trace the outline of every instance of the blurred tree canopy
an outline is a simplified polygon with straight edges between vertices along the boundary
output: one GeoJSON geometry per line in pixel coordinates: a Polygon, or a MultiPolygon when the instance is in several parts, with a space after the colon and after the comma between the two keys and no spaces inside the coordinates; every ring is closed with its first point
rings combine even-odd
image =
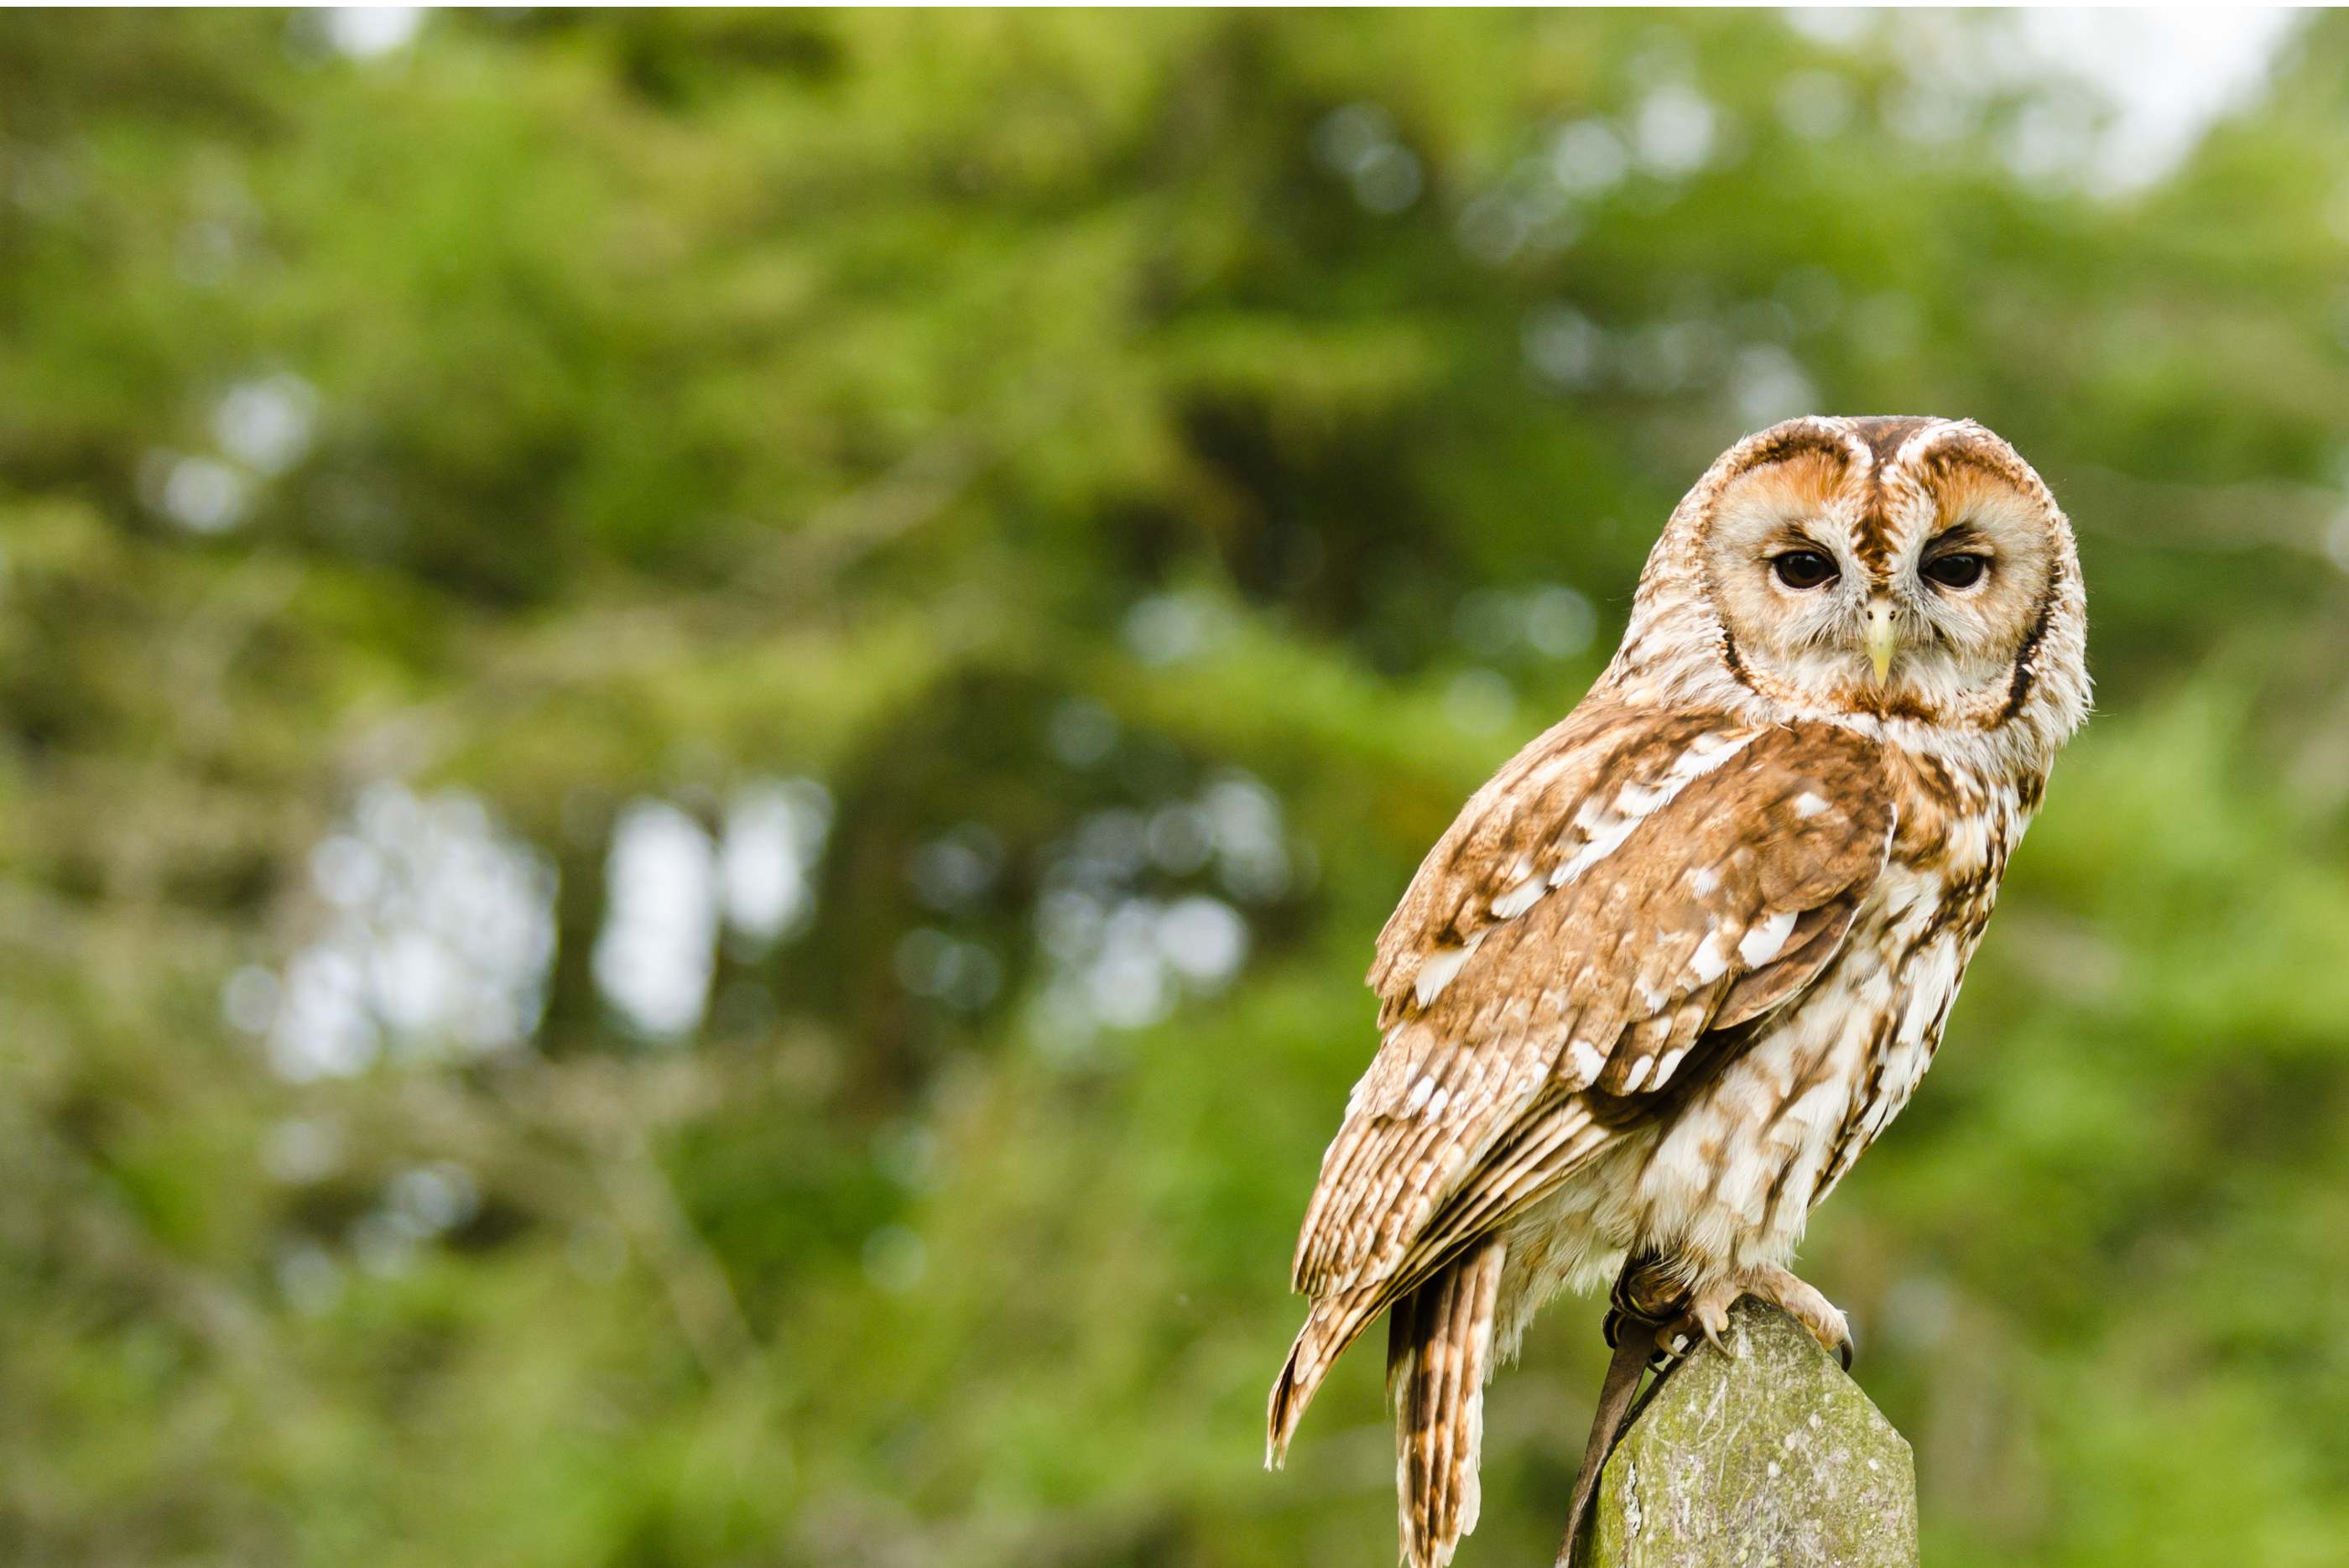
{"type": "MultiPolygon", "coordinates": [[[[2082,530],[2102,715],[2061,766],[1927,1091],[1815,1226],[1806,1269],[1859,1323],[1865,1383],[1917,1446],[1935,1563],[2333,1563],[2349,1523],[2349,25],[2315,16],[2284,42],[2264,90],[2149,182],[2097,183],[2098,100],[2063,74],[2013,69],[2001,17],[1795,23],[1775,14],[522,14],[413,16],[16,14],[0,19],[0,1556],[26,1564],[1369,1563],[1392,1552],[1391,1466],[1373,1355],[1334,1379],[1286,1477],[1258,1474],[1260,1397],[1294,1324],[1285,1264],[1321,1143],[1371,1045],[1368,944],[1423,849],[1496,762],[1570,705],[1612,647],[1643,552],[1680,490],[1737,433],[1797,410],[1971,414],[2036,461],[2082,530]]],[[[1599,1362],[1589,1306],[1561,1306],[1491,1402],[1481,1563],[1549,1550],[1599,1362]]]]}

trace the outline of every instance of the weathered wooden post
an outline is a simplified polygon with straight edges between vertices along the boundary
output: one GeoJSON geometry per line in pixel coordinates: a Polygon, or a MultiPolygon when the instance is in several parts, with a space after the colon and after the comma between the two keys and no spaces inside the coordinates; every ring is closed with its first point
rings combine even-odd
{"type": "Polygon", "coordinates": [[[1810,1334],[1776,1309],[1749,1298],[1733,1307],[1727,1340],[1734,1360],[1702,1345],[1664,1380],[1618,1445],[1604,1469],[1582,1563],[1599,1568],[1918,1568],[1914,1466],[1909,1446],[1810,1334]]]}

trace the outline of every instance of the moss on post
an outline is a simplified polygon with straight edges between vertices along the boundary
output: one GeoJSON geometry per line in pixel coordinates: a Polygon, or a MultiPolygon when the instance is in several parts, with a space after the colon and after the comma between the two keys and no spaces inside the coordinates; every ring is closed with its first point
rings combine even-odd
{"type": "Polygon", "coordinates": [[[1602,1472],[1587,1563],[1600,1568],[1917,1568],[1914,1466],[1909,1446],[1811,1335],[1779,1311],[1749,1298],[1735,1304],[1727,1340],[1735,1360],[1702,1345],[1667,1378],[1620,1442],[1602,1472]]]}

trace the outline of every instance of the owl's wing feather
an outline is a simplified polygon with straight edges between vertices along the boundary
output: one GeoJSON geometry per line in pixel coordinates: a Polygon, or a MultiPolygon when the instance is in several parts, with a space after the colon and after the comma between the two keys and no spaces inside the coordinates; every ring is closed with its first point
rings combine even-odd
{"type": "Polygon", "coordinates": [[[1549,1187],[1606,1140],[1589,1130],[1589,1096],[1651,1103],[1709,1038],[1781,1005],[1820,972],[1882,868],[1893,817],[1876,740],[1827,723],[1744,728],[1716,713],[1646,710],[1604,700],[1588,702],[1513,760],[1474,798],[1429,855],[1381,935],[1369,981],[1381,997],[1384,1041],[1326,1156],[1295,1257],[1296,1286],[1312,1295],[1383,1296],[1441,1262],[1444,1252],[1549,1187]]]}

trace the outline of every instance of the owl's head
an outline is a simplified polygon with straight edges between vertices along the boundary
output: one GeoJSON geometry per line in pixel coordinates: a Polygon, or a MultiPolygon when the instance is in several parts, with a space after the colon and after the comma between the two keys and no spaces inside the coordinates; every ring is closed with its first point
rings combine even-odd
{"type": "Polygon", "coordinates": [[[1867,717],[1992,732],[2037,753],[2061,743],[2085,716],[2085,600],[2073,533],[2045,484],[2009,444],[1970,420],[1811,417],[1787,421],[1744,440],[1719,459],[1678,508],[1647,564],[1630,631],[1609,678],[1636,699],[1709,701],[1789,716],[1867,717]]]}

